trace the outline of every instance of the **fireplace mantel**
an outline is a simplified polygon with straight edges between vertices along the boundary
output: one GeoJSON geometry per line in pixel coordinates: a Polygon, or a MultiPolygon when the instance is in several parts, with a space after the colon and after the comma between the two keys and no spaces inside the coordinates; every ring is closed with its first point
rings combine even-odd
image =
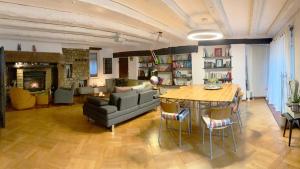
{"type": "Polygon", "coordinates": [[[4,51],[6,63],[7,62],[35,62],[54,63],[63,63],[64,61],[63,55],[59,53],[43,52],[38,52],[20,51],[4,51]]]}

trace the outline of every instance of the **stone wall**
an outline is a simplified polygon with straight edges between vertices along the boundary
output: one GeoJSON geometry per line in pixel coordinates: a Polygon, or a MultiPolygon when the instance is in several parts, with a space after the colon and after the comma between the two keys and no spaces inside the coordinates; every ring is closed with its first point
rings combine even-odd
{"type": "Polygon", "coordinates": [[[74,82],[77,88],[80,80],[87,80],[88,82],[89,76],[89,50],[87,49],[80,49],[62,48],[64,60],[64,64],[59,64],[58,66],[59,86],[66,87],[70,87],[74,82]],[[67,74],[65,69],[67,64],[71,64],[72,66],[72,76],[71,78],[67,78],[67,74]]]}

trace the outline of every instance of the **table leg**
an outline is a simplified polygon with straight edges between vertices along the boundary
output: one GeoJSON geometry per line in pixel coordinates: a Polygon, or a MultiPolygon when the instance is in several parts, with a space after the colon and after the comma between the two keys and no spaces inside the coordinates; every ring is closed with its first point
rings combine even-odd
{"type": "Polygon", "coordinates": [[[283,135],[284,138],[285,136],[285,134],[287,126],[288,120],[286,118],[285,123],[285,125],[283,135]]]}
{"type": "Polygon", "coordinates": [[[291,120],[289,124],[290,124],[289,127],[290,127],[289,138],[289,147],[290,145],[292,133],[293,124],[293,120],[291,120]]]}

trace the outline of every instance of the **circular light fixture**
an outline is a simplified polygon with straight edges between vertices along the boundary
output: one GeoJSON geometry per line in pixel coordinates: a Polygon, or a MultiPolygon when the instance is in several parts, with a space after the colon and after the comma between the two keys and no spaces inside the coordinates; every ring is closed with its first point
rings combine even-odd
{"type": "Polygon", "coordinates": [[[196,30],[189,32],[187,38],[190,40],[200,41],[211,40],[216,40],[221,39],[223,38],[223,34],[220,32],[213,30],[196,30]]]}

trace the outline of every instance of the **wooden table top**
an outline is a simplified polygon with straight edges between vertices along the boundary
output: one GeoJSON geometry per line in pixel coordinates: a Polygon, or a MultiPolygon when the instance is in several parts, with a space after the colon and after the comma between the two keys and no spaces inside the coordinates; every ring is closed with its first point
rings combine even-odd
{"type": "Polygon", "coordinates": [[[222,89],[216,90],[206,90],[204,89],[204,85],[197,85],[185,86],[178,89],[173,89],[169,90],[166,94],[161,95],[160,98],[172,99],[183,100],[202,101],[213,102],[231,102],[233,99],[238,87],[238,85],[234,84],[223,84],[223,85],[222,89]]]}

